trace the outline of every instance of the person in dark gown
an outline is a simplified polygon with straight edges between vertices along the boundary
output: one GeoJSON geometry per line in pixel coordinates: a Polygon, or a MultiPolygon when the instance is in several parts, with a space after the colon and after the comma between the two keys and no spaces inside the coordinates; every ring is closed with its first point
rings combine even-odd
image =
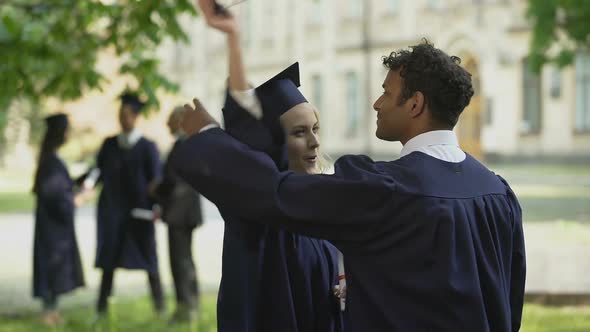
{"type": "MultiPolygon", "coordinates": [[[[220,209],[225,225],[222,265],[222,276],[218,300],[218,331],[259,331],[314,332],[342,331],[342,315],[337,298],[333,293],[333,288],[338,282],[337,249],[326,241],[260,225],[252,225],[227,211],[220,209]]],[[[313,174],[319,172],[319,122],[315,110],[297,89],[299,82],[298,64],[293,65],[256,89],[249,89],[245,77],[236,30],[227,31],[230,58],[228,90],[223,111],[225,127],[228,133],[250,146],[271,156],[279,169],[313,174]],[[287,79],[292,84],[284,84],[287,79]]]]}
{"type": "Polygon", "coordinates": [[[161,182],[157,185],[156,192],[157,197],[162,207],[162,221],[168,225],[168,235],[170,263],[176,296],[176,310],[169,321],[173,323],[194,320],[198,311],[200,294],[198,280],[192,252],[193,245],[193,231],[203,223],[199,193],[178,177],[168,161],[175,153],[186,137],[181,129],[181,123],[184,110],[183,106],[177,106],[170,115],[167,123],[171,133],[176,139],[172,148],[169,153],[164,169],[164,174],[161,182]]]}
{"type": "Polygon", "coordinates": [[[470,74],[459,65],[461,59],[446,54],[426,41],[407,50],[392,53],[382,59],[388,71],[383,84],[384,91],[373,106],[377,116],[376,136],[383,140],[403,143],[400,158],[390,161],[375,161],[364,155],[346,155],[336,161],[334,175],[312,175],[280,170],[270,157],[242,143],[220,128],[197,100],[193,111],[189,105],[183,123],[188,138],[172,162],[180,176],[220,208],[253,223],[260,223],[293,232],[328,240],[343,252],[348,286],[346,297],[347,331],[516,331],[520,329],[525,288],[526,262],[521,209],[516,196],[506,181],[461,149],[453,129],[473,94],[470,74]]]}
{"type": "Polygon", "coordinates": [[[103,270],[97,307],[97,318],[101,318],[108,311],[108,299],[112,292],[114,273],[116,268],[146,271],[156,314],[160,315],[164,313],[165,305],[159,272],[156,248],[155,229],[152,217],[146,215],[140,212],[151,212],[155,201],[149,193],[160,178],[162,171],[158,150],[154,142],[142,136],[136,126],[137,119],[145,104],[135,94],[127,93],[121,96],[121,106],[119,112],[119,119],[122,130],[120,134],[107,138],[103,143],[97,155],[96,166],[100,172],[98,180],[102,185],[97,208],[97,250],[95,266],[103,270]]]}
{"type": "Polygon", "coordinates": [[[65,114],[60,113],[50,116],[45,119],[47,129],[41,147],[38,166],[35,174],[33,191],[36,197],[33,270],[33,296],[42,300],[44,312],[42,319],[45,324],[53,326],[61,322],[61,318],[57,309],[58,297],[85,285],[80,256],[76,239],[74,219],[75,203],[82,203],[83,194],[75,196],[73,183],[65,164],[57,155],[57,149],[66,142],[68,130],[68,120],[65,114]]]}

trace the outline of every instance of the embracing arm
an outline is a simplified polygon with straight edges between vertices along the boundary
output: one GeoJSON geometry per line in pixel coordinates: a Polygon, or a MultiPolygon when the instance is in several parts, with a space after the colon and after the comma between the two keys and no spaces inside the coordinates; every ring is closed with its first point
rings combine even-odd
{"type": "MultiPolygon", "coordinates": [[[[389,204],[394,190],[394,185],[392,181],[376,172],[363,171],[366,167],[347,166],[333,175],[317,175],[297,174],[289,171],[280,172],[271,158],[264,153],[253,150],[217,128],[193,136],[184,142],[172,160],[172,164],[182,178],[220,208],[247,219],[282,228],[294,232],[335,241],[359,240],[374,230],[373,226],[382,221],[394,207],[389,204]]],[[[358,159],[366,166],[370,167],[371,163],[358,159]]]]}

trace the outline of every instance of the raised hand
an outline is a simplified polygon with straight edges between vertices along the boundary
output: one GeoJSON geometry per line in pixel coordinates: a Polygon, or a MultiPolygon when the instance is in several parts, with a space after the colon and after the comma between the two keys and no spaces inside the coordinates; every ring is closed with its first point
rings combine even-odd
{"type": "Polygon", "coordinates": [[[227,34],[236,34],[238,31],[238,25],[234,17],[228,11],[224,11],[220,13],[218,8],[216,11],[216,5],[219,9],[219,6],[214,0],[197,0],[198,6],[200,7],[201,11],[204,16],[206,21],[209,26],[223,32],[227,34]]]}

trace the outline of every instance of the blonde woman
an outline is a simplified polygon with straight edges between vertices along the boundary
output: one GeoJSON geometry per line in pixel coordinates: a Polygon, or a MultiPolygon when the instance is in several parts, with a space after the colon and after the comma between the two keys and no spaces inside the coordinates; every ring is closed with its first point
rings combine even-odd
{"type": "MultiPolygon", "coordinates": [[[[338,282],[338,251],[326,241],[250,223],[241,216],[232,215],[232,211],[221,211],[225,225],[222,275],[218,303],[218,331],[342,331],[342,315],[337,297],[333,295],[332,289],[338,282]]],[[[201,7],[209,25],[227,34],[229,53],[229,70],[228,91],[223,112],[226,131],[244,143],[271,156],[278,168],[304,174],[315,174],[321,171],[320,161],[319,118],[315,109],[299,91],[299,69],[296,63],[253,90],[247,82],[242,60],[238,27],[234,18],[227,12],[215,14],[213,1],[201,1],[201,7]]]]}

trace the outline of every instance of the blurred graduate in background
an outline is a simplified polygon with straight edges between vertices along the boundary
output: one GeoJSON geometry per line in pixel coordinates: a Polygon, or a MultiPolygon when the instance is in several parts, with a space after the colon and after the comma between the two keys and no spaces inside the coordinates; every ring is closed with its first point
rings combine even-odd
{"type": "Polygon", "coordinates": [[[39,155],[38,167],[35,174],[33,191],[36,196],[33,271],[33,296],[43,300],[43,313],[42,320],[46,325],[53,326],[60,324],[62,320],[57,309],[58,297],[75,289],[85,285],[82,266],[76,238],[74,221],[75,207],[83,203],[88,196],[89,192],[74,193],[74,184],[64,163],[57,154],[57,150],[65,143],[69,135],[69,123],[66,114],[59,113],[45,118],[46,130],[39,155]]]}
{"type": "MultiPolygon", "coordinates": [[[[165,163],[162,181],[156,186],[156,195],[162,207],[162,219],[168,226],[169,255],[176,296],[176,309],[171,319],[171,323],[194,320],[199,306],[199,285],[192,252],[193,234],[194,229],[203,223],[199,193],[191,187],[175,173],[169,162],[165,163]]],[[[167,124],[171,133],[176,139],[167,159],[172,158],[185,137],[181,127],[181,123],[184,111],[184,107],[180,106],[174,109],[170,115],[167,124]]]]}
{"type": "Polygon", "coordinates": [[[136,270],[146,270],[156,313],[160,315],[164,313],[164,300],[158,266],[156,248],[155,229],[152,216],[135,212],[151,211],[155,202],[150,193],[161,176],[162,169],[158,151],[155,143],[144,137],[136,127],[137,120],[145,105],[136,94],[126,93],[121,96],[121,104],[119,112],[119,120],[122,130],[120,134],[105,139],[96,157],[96,166],[100,174],[96,183],[102,183],[102,189],[99,199],[97,211],[97,252],[95,266],[103,270],[97,307],[98,319],[108,311],[108,299],[112,292],[114,272],[116,268],[122,268],[136,270]]]}

